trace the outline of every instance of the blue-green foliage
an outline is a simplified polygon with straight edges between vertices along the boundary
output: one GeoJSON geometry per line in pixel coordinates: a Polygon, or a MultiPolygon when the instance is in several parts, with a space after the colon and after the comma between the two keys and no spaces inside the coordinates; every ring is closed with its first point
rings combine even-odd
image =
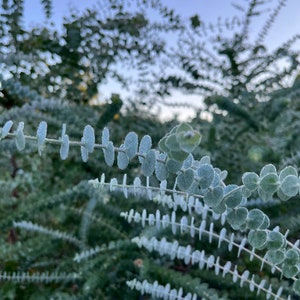
{"type": "MultiPolygon", "coordinates": [[[[177,15],[159,1],[135,1],[143,13],[126,10],[131,4],[121,0],[104,0],[102,4],[107,10],[90,10],[66,19],[62,34],[40,26],[29,31],[21,27],[24,1],[5,0],[2,4],[0,42],[3,52],[0,61],[1,72],[0,131],[0,217],[1,239],[0,256],[2,271],[0,275],[0,299],[135,299],[148,297],[170,299],[298,299],[300,292],[299,208],[300,122],[299,108],[300,81],[293,72],[299,71],[299,52],[291,48],[300,38],[296,35],[270,53],[262,43],[277,14],[287,1],[279,0],[254,42],[249,41],[250,25],[268,1],[249,0],[244,16],[219,22],[216,27],[207,25],[196,15],[190,18],[191,24],[181,23],[177,15]],[[112,75],[126,85],[127,79],[121,73],[111,69],[116,63],[123,63],[131,67],[136,65],[141,78],[142,98],[148,106],[147,97],[151,92],[149,105],[153,104],[153,90],[160,96],[176,88],[203,96],[210,119],[203,118],[200,112],[190,124],[174,121],[162,123],[136,101],[131,101],[128,110],[119,95],[113,94],[107,105],[89,106],[107,75],[112,75]],[[159,35],[179,29],[180,47],[168,51],[159,35]],[[163,22],[148,20],[144,10],[148,5],[164,18],[163,22]],[[165,54],[158,76],[146,71],[160,58],[161,52],[165,54]],[[168,73],[168,67],[175,65],[180,68],[179,77],[168,73]],[[286,59],[286,69],[274,71],[276,65],[286,59]],[[208,43],[204,40],[209,32],[216,34],[208,43]],[[222,33],[229,28],[233,31],[231,38],[222,33]],[[285,83],[295,79],[291,86],[285,83]]],[[[51,12],[51,1],[41,1],[48,17],[51,12]]]]}
{"type": "MultiPolygon", "coordinates": [[[[121,212],[121,216],[131,223],[138,223],[142,227],[156,227],[156,234],[152,237],[146,232],[131,240],[139,246],[151,251],[156,251],[162,256],[167,255],[171,260],[180,259],[186,265],[198,266],[201,271],[204,267],[212,270],[216,276],[229,274],[233,281],[246,282],[251,291],[263,292],[278,299],[285,299],[284,295],[290,290],[284,291],[284,285],[274,291],[266,278],[256,278],[249,269],[239,273],[237,266],[231,261],[214,254],[209,254],[191,244],[182,244],[177,240],[170,242],[165,237],[156,239],[170,227],[175,236],[188,234],[195,241],[208,238],[209,244],[216,240],[218,249],[224,242],[230,252],[238,248],[238,255],[248,255],[251,261],[255,258],[261,266],[293,281],[294,293],[300,293],[298,289],[300,278],[298,280],[300,255],[298,247],[287,240],[287,234],[281,233],[279,227],[272,228],[269,217],[259,208],[247,208],[247,199],[256,193],[266,202],[278,193],[278,198],[286,201],[299,193],[299,180],[297,170],[288,166],[278,173],[274,165],[270,164],[263,167],[259,173],[247,172],[242,177],[243,185],[225,184],[226,172],[212,166],[208,157],[203,157],[198,161],[191,153],[199,145],[201,135],[189,125],[184,123],[175,127],[159,141],[160,152],[151,148],[151,139],[147,136],[142,137],[140,145],[137,134],[133,132],[127,133],[123,144],[116,148],[111,140],[108,128],[102,130],[101,145],[96,142],[95,131],[91,125],[85,125],[80,142],[68,138],[67,142],[62,138],[57,139],[47,138],[47,123],[43,121],[38,125],[37,136],[24,135],[24,123],[20,122],[14,131],[12,121],[7,121],[1,129],[2,140],[14,139],[18,151],[24,150],[27,143],[36,143],[38,153],[43,156],[42,151],[51,145],[56,146],[62,159],[68,159],[69,147],[80,147],[82,161],[87,162],[90,154],[100,150],[104,150],[104,159],[109,167],[114,163],[114,153],[117,152],[117,167],[124,171],[137,156],[140,163],[141,177],[136,177],[133,184],[127,183],[127,173],[120,184],[115,177],[107,182],[104,173],[100,178],[89,181],[101,198],[105,189],[114,193],[120,191],[127,199],[131,194],[135,197],[145,197],[164,206],[156,208],[155,213],[139,208],[121,212]],[[172,188],[168,179],[171,174],[175,177],[175,184],[172,188]],[[149,178],[155,178],[160,184],[150,184],[149,178]],[[221,230],[215,225],[216,219],[221,221],[221,230]],[[169,164],[170,161],[178,164],[176,168],[169,164]],[[209,214],[214,218],[207,224],[209,214]]],[[[58,239],[65,240],[84,250],[84,242],[69,234],[50,229],[27,221],[13,222],[14,227],[29,231],[35,231],[58,239]]],[[[176,293],[182,293],[177,289],[171,291],[169,283],[162,289],[157,283],[147,285],[145,289],[135,280],[127,282],[130,287],[161,297],[175,297],[176,293]]],[[[83,257],[87,259],[101,253],[99,246],[86,251],[83,257]]],[[[68,137],[66,126],[62,126],[61,137],[68,137]]],[[[194,295],[187,293],[184,299],[195,299],[196,295],[203,296],[199,293],[194,295]]],[[[86,240],[87,229],[79,234],[86,240]]],[[[80,261],[77,253],[73,260],[80,261]]],[[[89,209],[83,213],[92,213],[89,209]]]]}

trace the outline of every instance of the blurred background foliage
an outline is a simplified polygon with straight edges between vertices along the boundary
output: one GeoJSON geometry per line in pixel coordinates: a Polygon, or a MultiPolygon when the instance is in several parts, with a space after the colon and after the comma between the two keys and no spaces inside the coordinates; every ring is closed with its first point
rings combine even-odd
{"type": "MultiPolygon", "coordinates": [[[[166,122],[151,110],[156,104],[175,105],[166,101],[166,97],[176,91],[199,95],[199,101],[205,104],[204,108],[195,110],[196,116],[189,122],[203,134],[201,145],[194,154],[198,157],[209,155],[214,165],[229,172],[228,182],[239,184],[245,171],[256,171],[269,162],[281,169],[288,164],[298,168],[300,160],[299,144],[300,110],[299,49],[294,49],[300,35],[292,36],[276,49],[268,51],[265,39],[286,1],[272,1],[272,12],[265,15],[266,21],[255,40],[251,39],[251,26],[269,2],[250,0],[236,6],[239,17],[215,24],[214,30],[202,21],[201,16],[194,15],[187,21],[167,6],[166,1],[153,0],[135,1],[133,6],[127,5],[127,1],[115,0],[100,0],[101,9],[89,8],[79,14],[71,14],[65,17],[62,30],[41,24],[29,29],[24,26],[24,0],[2,0],[0,24],[0,61],[1,83],[0,114],[1,124],[10,119],[25,122],[26,131],[33,134],[41,120],[47,121],[50,135],[59,136],[62,124],[66,123],[69,136],[78,140],[81,136],[84,125],[90,124],[100,132],[105,126],[109,127],[115,144],[121,144],[128,131],[136,131],[140,137],[149,133],[155,147],[160,138],[179,122],[176,117],[166,122]],[[125,89],[133,87],[135,93],[128,97],[115,93],[98,103],[99,89],[110,77],[119,81],[125,89]],[[166,33],[177,37],[177,46],[168,47],[166,33]],[[157,18],[152,19],[149,10],[155,11],[157,18]]],[[[53,283],[18,283],[1,281],[0,299],[148,299],[129,290],[124,282],[134,277],[159,279],[180,286],[186,277],[187,292],[203,282],[208,282],[216,298],[242,299],[244,293],[238,285],[226,282],[218,283],[205,272],[170,262],[144,252],[130,243],[130,239],[142,230],[123,221],[118,214],[122,211],[141,206],[150,208],[153,204],[141,199],[124,199],[116,195],[97,194],[86,185],[87,180],[95,178],[105,171],[108,177],[122,178],[122,172],[113,168],[107,170],[101,154],[92,156],[87,163],[82,163],[76,149],[72,149],[68,161],[61,162],[55,150],[49,146],[41,157],[30,146],[25,155],[18,152],[11,141],[2,141],[0,145],[0,225],[1,229],[0,264],[2,272],[63,272],[81,274],[78,279],[53,283]],[[79,246],[38,234],[25,233],[14,228],[11,222],[25,220],[76,236],[83,243],[79,246]],[[78,263],[72,259],[77,252],[98,246],[103,248],[93,259],[78,263]]],[[[276,200],[268,204],[259,202],[274,224],[290,230],[294,239],[298,238],[300,208],[296,199],[280,205],[276,200]]],[[[45,15],[49,18],[53,9],[51,0],[41,0],[45,15]]],[[[129,171],[129,182],[140,172],[133,163],[129,171]]],[[[240,266],[249,268],[250,262],[241,260],[240,266]]],[[[182,106],[193,106],[183,98],[182,106]]],[[[250,293],[248,299],[260,299],[250,293]]]]}

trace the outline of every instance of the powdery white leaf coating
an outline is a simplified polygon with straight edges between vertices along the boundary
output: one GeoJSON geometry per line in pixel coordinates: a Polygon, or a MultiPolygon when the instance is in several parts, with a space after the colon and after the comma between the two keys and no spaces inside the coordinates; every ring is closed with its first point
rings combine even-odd
{"type": "Polygon", "coordinates": [[[241,187],[239,187],[236,185],[228,185],[227,187],[226,185],[225,192],[226,194],[224,198],[225,198],[225,202],[228,208],[234,208],[240,205],[243,199],[243,193],[241,187]]]}
{"type": "Polygon", "coordinates": [[[263,191],[267,193],[272,194],[276,192],[279,186],[279,179],[277,174],[273,173],[269,173],[261,178],[260,183],[260,187],[263,191]]]}
{"type": "Polygon", "coordinates": [[[220,172],[219,177],[220,175],[220,180],[224,181],[227,177],[228,176],[228,172],[225,170],[224,170],[220,172]]]}
{"type": "Polygon", "coordinates": [[[215,187],[217,188],[209,189],[204,195],[204,200],[205,204],[211,207],[214,207],[219,205],[220,204],[222,200],[224,195],[224,191],[222,187],[215,187]]]}
{"type": "Polygon", "coordinates": [[[282,263],[285,257],[285,255],[283,251],[281,250],[268,250],[266,253],[265,257],[267,260],[268,261],[274,265],[278,265],[282,263]]]}
{"type": "Polygon", "coordinates": [[[180,173],[179,174],[177,177],[177,183],[180,190],[184,191],[188,190],[191,185],[192,185],[194,178],[194,173],[192,169],[188,169],[180,173]]]}
{"type": "Polygon", "coordinates": [[[208,156],[204,156],[200,159],[199,163],[202,164],[209,164],[210,166],[211,162],[210,157],[208,156]]]}
{"type": "Polygon", "coordinates": [[[288,166],[284,168],[279,174],[279,180],[282,181],[283,181],[285,177],[289,175],[293,175],[298,176],[298,172],[297,172],[296,168],[295,168],[291,166],[288,166]]]}
{"type": "Polygon", "coordinates": [[[138,147],[138,137],[136,133],[135,132],[131,132],[127,134],[124,141],[124,144],[126,148],[126,153],[130,161],[135,155],[136,155],[138,147]]]}
{"type": "Polygon", "coordinates": [[[1,131],[1,135],[0,139],[5,138],[11,129],[12,125],[13,125],[13,121],[11,120],[10,120],[6,122],[1,131]]]}
{"type": "Polygon", "coordinates": [[[256,173],[252,172],[245,172],[242,177],[242,181],[246,188],[250,190],[251,191],[255,191],[257,189],[259,181],[259,177],[256,173]]]}
{"type": "Polygon", "coordinates": [[[262,225],[264,221],[264,217],[265,215],[261,210],[257,209],[253,209],[249,211],[247,218],[247,226],[249,229],[253,229],[253,230],[257,229],[262,225]]]}
{"type": "Polygon", "coordinates": [[[300,255],[299,250],[295,249],[290,249],[286,251],[285,256],[285,261],[284,259],[285,264],[291,265],[295,265],[299,263],[300,259],[300,255]]]}
{"type": "Polygon", "coordinates": [[[38,152],[40,156],[42,153],[43,148],[46,136],[47,136],[47,123],[45,121],[41,121],[39,125],[37,131],[37,135],[36,133],[37,138],[38,152]]]}
{"type": "MultiPolygon", "coordinates": [[[[146,155],[151,148],[152,146],[152,140],[150,136],[148,135],[144,135],[140,142],[139,149],[139,153],[145,155],[146,155]]],[[[139,156],[138,158],[141,164],[144,159],[143,157],[139,156]]]]}
{"type": "Polygon", "coordinates": [[[17,129],[17,131],[20,130],[22,130],[23,132],[24,128],[24,122],[19,122],[17,129]]]}
{"type": "Polygon", "coordinates": [[[15,139],[16,146],[19,151],[22,151],[25,147],[25,137],[23,132],[24,126],[24,122],[20,122],[17,129],[15,139]]]}
{"type": "Polygon", "coordinates": [[[290,199],[290,197],[284,194],[281,188],[279,188],[277,192],[277,194],[278,198],[282,201],[286,201],[290,199]]]}
{"type": "MultiPolygon", "coordinates": [[[[81,157],[83,162],[87,162],[88,160],[88,151],[86,147],[84,146],[82,146],[80,147],[81,151],[81,157]]],[[[83,136],[81,139],[81,143],[85,144],[85,139],[83,136]]]]}
{"type": "Polygon", "coordinates": [[[60,156],[62,160],[64,160],[68,157],[69,149],[69,136],[65,134],[64,134],[61,139],[60,156]]]}
{"type": "MultiPolygon", "coordinates": [[[[127,154],[123,152],[118,152],[117,159],[117,164],[119,168],[119,169],[123,170],[126,169],[129,163],[129,160],[127,154]]],[[[119,148],[125,151],[125,146],[122,144],[119,148]]]]}
{"type": "Polygon", "coordinates": [[[271,164],[267,164],[269,165],[265,165],[261,170],[260,173],[260,177],[262,177],[270,173],[272,173],[277,174],[276,167],[273,165],[271,164]]]}
{"type": "Polygon", "coordinates": [[[102,138],[101,142],[103,146],[107,146],[107,145],[109,142],[110,137],[109,130],[107,127],[104,127],[102,133],[102,138]]]}
{"type": "Polygon", "coordinates": [[[265,214],[264,213],[264,218],[262,223],[259,227],[259,229],[263,230],[267,229],[270,225],[270,221],[269,217],[265,214]]]}
{"type": "Polygon", "coordinates": [[[184,160],[182,168],[183,167],[185,169],[187,169],[191,167],[192,167],[194,160],[193,155],[191,154],[189,154],[187,158],[184,160]]]}
{"type": "Polygon", "coordinates": [[[37,130],[37,135],[36,133],[37,137],[38,143],[44,143],[45,137],[46,139],[47,131],[47,123],[45,121],[41,121],[43,122],[40,122],[37,130]]]}
{"type": "Polygon", "coordinates": [[[109,141],[105,149],[103,149],[105,162],[110,168],[113,165],[115,157],[115,154],[113,142],[109,141]]]}
{"type": "MultiPolygon", "coordinates": [[[[155,174],[158,180],[161,181],[165,180],[168,176],[168,170],[165,163],[160,162],[156,162],[155,169],[155,174]]],[[[160,160],[164,161],[166,158],[166,154],[162,153],[158,155],[157,159],[160,160]]]]}
{"type": "Polygon", "coordinates": [[[283,247],[285,243],[285,239],[283,235],[280,232],[276,231],[270,231],[269,233],[268,231],[267,248],[270,250],[275,250],[279,249],[283,247]]]}
{"type": "Polygon", "coordinates": [[[133,187],[134,195],[137,195],[139,190],[141,186],[141,179],[139,177],[135,177],[133,184],[133,187]]]}
{"type": "Polygon", "coordinates": [[[63,124],[62,127],[61,137],[63,137],[66,133],[66,124],[63,124]]]}
{"type": "Polygon", "coordinates": [[[282,266],[282,272],[283,276],[287,277],[285,278],[290,278],[294,277],[299,273],[299,269],[297,265],[290,266],[284,263],[282,266]]]}
{"type": "Polygon", "coordinates": [[[299,180],[297,176],[293,175],[290,175],[286,176],[280,186],[281,190],[285,195],[289,197],[293,197],[297,195],[299,191],[299,180]]]}
{"type": "Polygon", "coordinates": [[[118,184],[118,182],[116,178],[112,178],[110,181],[110,192],[113,192],[116,188],[116,187],[118,184]]]}
{"type": "Polygon", "coordinates": [[[151,176],[155,170],[156,158],[155,150],[151,150],[146,154],[145,158],[142,163],[141,167],[142,173],[143,171],[144,176],[151,176]]]}
{"type": "Polygon", "coordinates": [[[248,240],[250,244],[253,248],[261,248],[265,246],[267,242],[267,232],[263,230],[251,230],[248,235],[248,240]]]}
{"type": "Polygon", "coordinates": [[[85,144],[85,147],[88,152],[91,153],[93,152],[95,144],[95,133],[93,127],[89,125],[86,125],[83,132],[83,136],[85,144]]]}
{"type": "MultiPolygon", "coordinates": [[[[220,185],[220,176],[215,170],[214,175],[214,177],[212,182],[210,186],[211,187],[215,188],[216,187],[220,185]]],[[[214,170],[216,169],[215,167],[214,170]]]]}
{"type": "Polygon", "coordinates": [[[226,210],[227,209],[224,199],[216,206],[213,206],[212,208],[213,212],[220,215],[224,213],[226,210]]]}
{"type": "Polygon", "coordinates": [[[202,189],[205,189],[209,187],[212,183],[214,178],[214,172],[215,174],[213,167],[209,164],[203,164],[202,166],[201,164],[197,171],[199,178],[199,184],[202,189]]]}
{"type": "Polygon", "coordinates": [[[128,194],[127,181],[127,174],[124,174],[123,179],[122,185],[123,193],[123,194],[126,199],[128,198],[128,194]]]}
{"type": "Polygon", "coordinates": [[[242,225],[246,223],[246,219],[248,214],[248,212],[247,208],[243,207],[239,207],[239,208],[231,210],[228,214],[226,220],[227,218],[227,222],[231,225],[233,229],[237,230],[242,225]]]}

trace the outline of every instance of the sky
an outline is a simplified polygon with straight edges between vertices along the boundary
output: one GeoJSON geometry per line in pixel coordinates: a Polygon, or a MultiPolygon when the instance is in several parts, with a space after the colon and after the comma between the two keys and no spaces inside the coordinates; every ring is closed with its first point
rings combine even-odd
{"type": "MultiPolygon", "coordinates": [[[[237,0],[233,1],[229,0],[162,0],[162,2],[172,8],[186,18],[197,13],[204,22],[210,22],[215,23],[220,15],[222,18],[231,17],[239,13],[231,4],[232,2],[247,6],[245,0],[237,0]]],[[[300,0],[288,0],[285,6],[281,11],[268,36],[265,41],[269,49],[275,48],[295,34],[300,32],[300,23],[299,19],[300,5],[300,0]]],[[[82,1],[76,0],[53,0],[53,16],[51,20],[55,25],[59,29],[63,21],[63,17],[70,13],[70,7],[76,8],[77,10],[81,11],[96,4],[98,0],[86,0],[82,1]]],[[[42,9],[41,0],[25,0],[25,21],[28,26],[46,22],[42,9]]],[[[106,97],[115,92],[122,94],[121,87],[115,82],[108,82],[107,86],[102,86],[100,92],[106,97]]],[[[170,117],[175,113],[180,113],[179,119],[185,119],[193,115],[193,110],[190,111],[186,110],[182,113],[182,109],[173,110],[169,109],[164,109],[164,118],[170,117]]],[[[253,27],[253,38],[255,38],[259,29],[266,19],[267,13],[263,18],[257,19],[253,27]]],[[[187,100],[187,96],[179,93],[175,93],[170,100],[175,101],[187,100]]],[[[190,96],[188,100],[199,104],[199,96],[190,96]]],[[[267,7],[271,8],[275,6],[279,0],[273,0],[267,7]]]]}
{"type": "MultiPolygon", "coordinates": [[[[232,7],[231,3],[245,4],[246,0],[237,0],[233,1],[229,0],[162,0],[163,3],[173,8],[186,18],[196,13],[198,13],[204,21],[214,23],[219,16],[225,17],[229,17],[237,14],[237,10],[232,7]]],[[[300,0],[287,0],[287,4],[281,11],[267,41],[272,47],[277,45],[286,38],[297,32],[300,33],[300,23],[299,19],[300,5],[300,0]]],[[[52,21],[59,27],[61,24],[64,16],[68,15],[70,11],[70,7],[73,7],[79,10],[83,10],[96,4],[98,0],[86,0],[82,1],[78,0],[53,0],[53,14],[52,21]]],[[[34,24],[45,21],[42,10],[41,3],[40,5],[41,0],[25,0],[25,19],[27,24],[34,24]]],[[[279,0],[271,0],[272,3],[276,4],[279,0]]],[[[260,22],[257,22],[256,27],[259,28],[260,22]]]]}

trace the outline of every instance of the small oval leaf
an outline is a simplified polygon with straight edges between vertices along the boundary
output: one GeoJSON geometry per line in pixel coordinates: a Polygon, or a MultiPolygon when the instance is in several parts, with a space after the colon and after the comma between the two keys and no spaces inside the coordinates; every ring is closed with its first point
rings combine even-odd
{"type": "Polygon", "coordinates": [[[16,132],[15,141],[17,149],[20,151],[24,150],[26,141],[25,142],[25,137],[23,131],[24,126],[24,122],[20,122],[18,125],[17,131],[16,132]]]}
{"type": "Polygon", "coordinates": [[[183,166],[181,166],[185,169],[191,168],[193,164],[194,160],[193,155],[191,154],[189,154],[187,158],[183,161],[183,166]]]}
{"type": "Polygon", "coordinates": [[[265,247],[267,240],[267,232],[263,230],[251,230],[248,235],[248,240],[251,246],[254,248],[263,249],[261,248],[265,247]]]}
{"type": "Polygon", "coordinates": [[[261,178],[266,175],[270,173],[278,174],[277,173],[276,168],[273,164],[269,164],[265,166],[261,169],[260,174],[260,176],[261,178]]]}
{"type": "Polygon", "coordinates": [[[295,266],[286,265],[288,264],[283,264],[282,267],[282,272],[283,276],[285,276],[287,278],[291,278],[296,276],[299,272],[299,270],[298,266],[294,265],[295,266]]]}
{"type": "Polygon", "coordinates": [[[187,191],[192,184],[194,179],[194,173],[192,169],[188,169],[183,171],[177,176],[177,182],[179,189],[183,191],[187,191]]]}
{"type": "Polygon", "coordinates": [[[101,142],[103,146],[107,146],[107,145],[109,142],[110,138],[109,129],[106,127],[104,127],[102,133],[102,135],[101,142]]]}
{"type": "Polygon", "coordinates": [[[281,250],[268,250],[265,256],[265,257],[270,263],[274,265],[278,265],[282,263],[284,259],[285,256],[283,251],[281,250]]]}
{"type": "Polygon", "coordinates": [[[279,179],[277,174],[273,173],[270,173],[262,177],[259,184],[261,189],[266,193],[271,194],[275,193],[278,189],[280,184],[278,179],[279,179]]]}
{"type": "Polygon", "coordinates": [[[10,120],[6,122],[3,127],[1,131],[1,135],[0,140],[6,137],[7,135],[10,131],[12,127],[13,123],[13,122],[14,121],[10,120]]]}
{"type": "Polygon", "coordinates": [[[248,212],[247,221],[247,227],[252,230],[258,229],[263,223],[264,221],[264,217],[265,215],[261,210],[257,209],[253,209],[248,212]]]}
{"type": "Polygon", "coordinates": [[[286,251],[285,256],[284,263],[291,266],[294,265],[298,264],[300,261],[300,257],[299,250],[294,249],[290,249],[286,251]]]}
{"type": "Polygon", "coordinates": [[[227,207],[232,208],[239,206],[243,199],[243,195],[242,188],[237,186],[238,185],[228,185],[226,191],[226,193],[224,197],[227,207]]]}
{"type": "Polygon", "coordinates": [[[143,171],[144,176],[151,176],[155,170],[156,158],[155,150],[151,150],[146,154],[145,158],[142,163],[141,167],[142,173],[143,171]]]}
{"type": "Polygon", "coordinates": [[[106,147],[106,148],[103,149],[105,162],[110,168],[112,166],[114,162],[115,156],[114,146],[112,141],[109,141],[106,147]]]}
{"type": "MultiPolygon", "coordinates": [[[[88,151],[86,147],[87,146],[82,146],[80,147],[81,151],[81,157],[83,162],[87,162],[88,160],[88,151]]],[[[85,144],[85,140],[83,136],[81,139],[81,143],[85,144]]]]}
{"type": "Polygon", "coordinates": [[[228,214],[226,219],[228,223],[232,226],[232,228],[236,230],[239,229],[240,226],[246,223],[248,212],[247,208],[243,207],[239,207],[239,208],[231,210],[228,214]]]}
{"type": "Polygon", "coordinates": [[[120,149],[124,151],[124,152],[120,151],[121,152],[118,152],[117,158],[117,162],[118,168],[122,170],[126,169],[129,163],[129,159],[126,153],[125,153],[125,146],[122,144],[120,147],[120,149]]]}
{"type": "Polygon", "coordinates": [[[213,181],[214,179],[214,172],[215,174],[213,167],[209,164],[201,164],[197,171],[199,178],[199,184],[202,189],[205,189],[209,187],[213,181]]]}
{"type": "Polygon", "coordinates": [[[245,172],[242,177],[242,181],[246,188],[250,190],[251,191],[255,191],[257,189],[259,181],[259,177],[256,173],[252,172],[245,172]]]}
{"type": "Polygon", "coordinates": [[[85,144],[85,147],[88,152],[91,153],[93,152],[95,144],[95,135],[94,128],[92,126],[88,125],[86,125],[83,132],[83,136],[85,144]]]}
{"type": "Polygon", "coordinates": [[[286,176],[280,186],[281,190],[285,195],[289,197],[293,197],[296,196],[299,191],[299,184],[298,177],[294,175],[290,175],[286,176]]]}
{"type": "Polygon", "coordinates": [[[136,133],[135,132],[131,132],[127,134],[124,141],[124,144],[126,148],[126,153],[130,161],[135,155],[136,155],[138,147],[138,137],[136,133]]]}
{"type": "Polygon", "coordinates": [[[64,160],[68,157],[69,149],[69,139],[68,135],[64,134],[61,139],[60,156],[62,160],[64,160]]]}
{"type": "Polygon", "coordinates": [[[217,188],[209,189],[204,195],[204,200],[205,204],[211,207],[218,206],[219,204],[222,200],[224,195],[224,191],[223,188],[219,187],[215,187],[217,188]]]}
{"type": "Polygon", "coordinates": [[[278,198],[282,201],[286,201],[290,199],[290,197],[284,194],[282,190],[281,189],[280,187],[277,192],[277,194],[278,198]]]}
{"type": "Polygon", "coordinates": [[[163,180],[167,179],[168,175],[168,170],[166,166],[166,163],[161,162],[158,160],[164,161],[166,161],[165,160],[167,156],[165,153],[162,153],[157,156],[158,161],[156,162],[155,169],[155,174],[157,178],[159,181],[163,181],[163,180]]]}
{"type": "Polygon", "coordinates": [[[285,239],[283,235],[279,232],[275,231],[272,231],[268,232],[267,244],[267,248],[270,250],[274,250],[281,249],[285,244],[285,239]]]}
{"type": "Polygon", "coordinates": [[[269,217],[265,214],[264,215],[264,219],[262,223],[259,227],[260,230],[264,230],[268,228],[270,225],[270,221],[269,217]]]}
{"type": "Polygon", "coordinates": [[[45,121],[41,121],[43,122],[40,122],[38,127],[36,137],[37,135],[37,142],[39,156],[40,154],[41,156],[44,145],[44,144],[47,134],[47,123],[45,121]]]}
{"type": "MultiPolygon", "coordinates": [[[[139,149],[139,153],[143,155],[146,155],[148,153],[152,146],[152,140],[150,136],[148,135],[144,135],[140,142],[139,149]]],[[[138,159],[141,164],[144,159],[143,157],[139,156],[138,159]]]]}
{"type": "Polygon", "coordinates": [[[279,180],[282,182],[286,176],[287,177],[289,175],[293,175],[298,176],[298,172],[297,171],[294,167],[290,166],[288,166],[284,168],[279,174],[279,180]]]}

